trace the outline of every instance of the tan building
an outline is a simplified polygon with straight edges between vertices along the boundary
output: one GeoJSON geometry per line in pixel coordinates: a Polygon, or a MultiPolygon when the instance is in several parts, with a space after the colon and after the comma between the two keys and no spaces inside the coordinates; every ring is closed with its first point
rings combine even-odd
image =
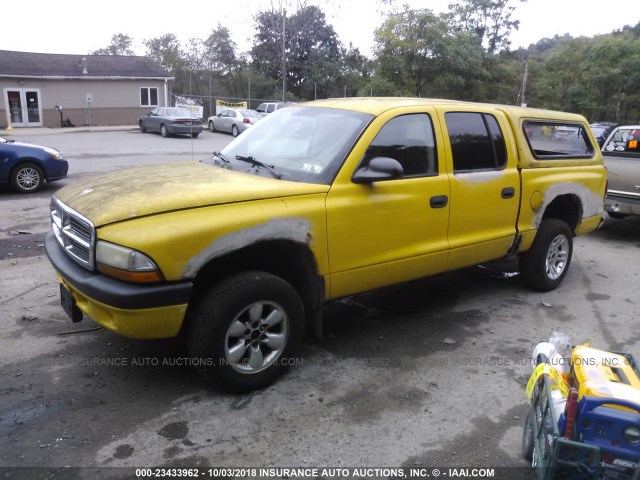
{"type": "Polygon", "coordinates": [[[136,125],[139,116],[157,106],[169,106],[169,81],[174,79],[169,72],[147,57],[133,56],[44,54],[0,50],[0,90],[2,94],[0,101],[0,128],[6,128],[9,124],[13,127],[59,127],[67,121],[76,126],[91,125],[136,125]]]}

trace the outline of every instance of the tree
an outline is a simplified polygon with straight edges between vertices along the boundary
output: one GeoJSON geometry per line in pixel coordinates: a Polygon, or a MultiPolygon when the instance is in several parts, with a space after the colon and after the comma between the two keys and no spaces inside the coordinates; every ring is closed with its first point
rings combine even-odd
{"type": "Polygon", "coordinates": [[[472,79],[481,78],[486,75],[483,63],[483,52],[476,37],[468,32],[460,31],[450,31],[446,16],[434,14],[430,9],[406,10],[400,13],[390,15],[385,22],[375,33],[375,51],[378,64],[376,73],[396,85],[398,94],[421,96],[425,94],[439,96],[451,96],[459,98],[473,99],[473,92],[465,88],[472,79]]]}
{"type": "Polygon", "coordinates": [[[92,55],[135,55],[131,47],[133,43],[133,39],[127,35],[120,33],[113,35],[111,39],[111,43],[108,47],[100,49],[90,53],[92,55]]]}
{"type": "MultiPolygon", "coordinates": [[[[285,18],[285,47],[287,82],[288,87],[296,96],[300,96],[305,82],[313,81],[321,73],[324,80],[328,77],[334,78],[339,74],[340,58],[340,45],[333,27],[327,24],[325,14],[317,6],[306,6],[297,10],[295,14],[285,18]]],[[[262,11],[255,16],[256,28],[255,42],[251,52],[253,68],[277,81],[282,79],[282,30],[283,14],[278,11],[262,11]]]]}
{"type": "Polygon", "coordinates": [[[143,42],[146,47],[146,55],[150,58],[158,62],[164,68],[174,72],[185,67],[184,55],[180,42],[174,34],[169,33],[157,38],[148,39],[143,42]]]}
{"type": "MultiPolygon", "coordinates": [[[[513,29],[517,30],[520,22],[511,18],[516,7],[509,5],[512,0],[462,0],[449,6],[450,10],[449,19],[450,25],[459,31],[473,32],[491,55],[509,47],[510,43],[509,36],[513,29]]],[[[527,0],[516,0],[522,2],[527,0]]]]}
{"type": "Polygon", "coordinates": [[[204,51],[204,56],[206,68],[223,72],[227,74],[232,74],[239,64],[239,58],[237,53],[237,44],[231,39],[231,35],[229,29],[218,24],[217,28],[212,30],[209,36],[203,41],[204,51]]]}

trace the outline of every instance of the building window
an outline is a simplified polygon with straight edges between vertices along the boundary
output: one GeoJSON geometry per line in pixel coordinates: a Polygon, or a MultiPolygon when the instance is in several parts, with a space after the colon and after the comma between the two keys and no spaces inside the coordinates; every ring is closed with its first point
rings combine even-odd
{"type": "Polygon", "coordinates": [[[140,106],[144,107],[157,106],[159,105],[158,100],[158,88],[154,87],[141,87],[140,92],[140,106]]]}

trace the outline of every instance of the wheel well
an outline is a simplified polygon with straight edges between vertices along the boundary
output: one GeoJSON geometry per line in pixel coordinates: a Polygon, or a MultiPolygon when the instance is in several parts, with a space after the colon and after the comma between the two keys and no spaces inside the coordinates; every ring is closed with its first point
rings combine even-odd
{"type": "Polygon", "coordinates": [[[547,207],[542,218],[555,218],[564,221],[569,227],[574,234],[581,218],[583,214],[583,208],[580,199],[576,195],[569,194],[556,197],[547,207]]]}
{"type": "Polygon", "coordinates": [[[22,166],[26,164],[31,164],[37,167],[42,172],[44,180],[48,180],[47,174],[44,168],[38,164],[38,160],[31,158],[21,158],[19,162],[12,167],[9,178],[12,178],[16,170],[22,166]]]}
{"type": "Polygon", "coordinates": [[[212,284],[233,273],[245,270],[259,270],[271,273],[287,281],[298,293],[303,303],[307,320],[320,310],[324,299],[324,280],[319,274],[313,254],[307,246],[296,242],[284,240],[274,240],[261,242],[238,250],[219,258],[214,259],[207,264],[199,271],[194,280],[194,287],[190,303],[195,305],[212,284]]]}

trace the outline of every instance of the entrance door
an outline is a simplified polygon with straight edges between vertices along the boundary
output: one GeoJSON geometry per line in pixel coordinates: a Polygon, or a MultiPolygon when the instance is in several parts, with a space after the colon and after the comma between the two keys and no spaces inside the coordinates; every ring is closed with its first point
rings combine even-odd
{"type": "Polygon", "coordinates": [[[42,126],[41,114],[40,93],[39,89],[33,89],[19,88],[17,89],[5,89],[5,104],[7,108],[9,120],[12,126],[17,127],[38,126],[42,126]]]}

